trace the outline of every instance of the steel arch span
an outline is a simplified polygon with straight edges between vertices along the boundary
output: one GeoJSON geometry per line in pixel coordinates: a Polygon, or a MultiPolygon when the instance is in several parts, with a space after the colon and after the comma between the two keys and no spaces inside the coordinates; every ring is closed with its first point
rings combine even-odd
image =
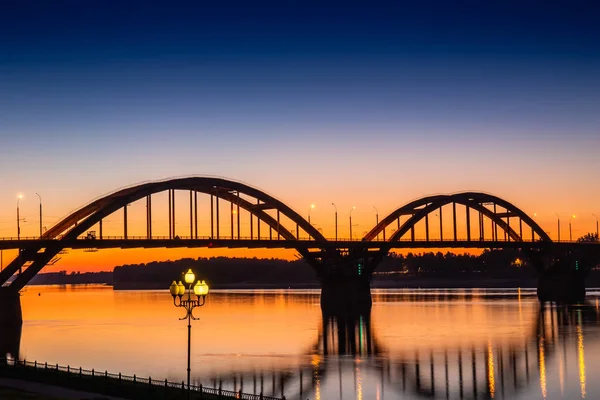
{"type": "MultiPolygon", "coordinates": [[[[169,190],[169,201],[174,198],[171,191],[190,191],[190,213],[192,213],[192,193],[203,193],[211,196],[211,208],[213,203],[212,197],[216,198],[218,214],[218,200],[222,199],[247,211],[259,221],[267,224],[277,235],[289,240],[297,239],[296,235],[282,225],[279,220],[280,213],[296,224],[296,233],[301,229],[307,233],[311,239],[317,242],[326,242],[327,240],[320,232],[301,216],[281,201],[262,191],[242,183],[221,178],[205,177],[188,177],[145,183],[123,189],[98,199],[79,209],[66,217],[44,233],[43,238],[56,239],[56,243],[46,248],[26,249],[0,273],[0,284],[5,284],[11,276],[27,264],[32,263],[9,286],[16,291],[21,289],[49,262],[65,247],[62,243],[75,239],[97,224],[101,223],[102,219],[121,209],[126,210],[127,204],[146,198],[148,209],[151,205],[151,195],[169,190]],[[267,213],[267,210],[274,210],[278,213],[276,218],[267,213]],[[253,203],[246,198],[252,199],[257,203],[253,203]]],[[[308,250],[298,249],[299,253],[311,263],[308,250]]]]}
{"type": "MultiPolygon", "coordinates": [[[[442,238],[443,233],[442,218],[442,206],[452,205],[453,229],[453,240],[457,242],[457,205],[464,206],[465,212],[467,241],[485,241],[484,219],[488,218],[491,222],[493,240],[498,241],[498,228],[505,233],[505,241],[524,242],[524,224],[531,232],[531,242],[538,240],[552,242],[551,238],[535,221],[519,208],[504,199],[489,194],[476,192],[463,192],[454,194],[428,196],[410,202],[398,208],[383,219],[369,232],[363,237],[362,241],[372,241],[382,235],[384,242],[389,243],[398,241],[410,231],[410,240],[415,242],[415,225],[425,219],[426,241],[429,241],[429,216],[438,212],[440,227],[440,242],[442,238]],[[475,212],[478,219],[479,237],[472,238],[473,221],[471,221],[471,212],[475,212]],[[397,227],[390,237],[386,239],[386,231],[396,224],[397,227]],[[518,220],[518,232],[510,222],[510,218],[518,220]],[[407,220],[401,221],[402,216],[407,216],[407,220]]],[[[375,252],[370,269],[374,270],[383,257],[389,252],[390,247],[383,244],[379,251],[375,252]]]]}
{"type": "Polygon", "coordinates": [[[415,225],[423,219],[427,219],[429,215],[436,212],[446,205],[453,205],[453,219],[454,237],[456,241],[456,204],[465,206],[467,213],[466,220],[468,240],[471,240],[471,224],[469,211],[472,210],[479,213],[480,217],[486,217],[490,219],[493,225],[497,226],[508,235],[508,240],[523,241],[522,221],[532,230],[532,239],[536,234],[541,241],[552,241],[546,232],[530,217],[516,206],[505,200],[489,194],[474,192],[464,192],[455,194],[430,196],[415,200],[395,210],[378,223],[373,229],[364,236],[363,241],[372,241],[403,216],[410,216],[407,220],[400,224],[389,239],[383,239],[390,242],[397,241],[410,230],[414,232],[415,225]],[[519,218],[519,233],[510,225],[509,218],[519,218]],[[497,212],[497,206],[504,208],[504,212],[497,212]],[[490,204],[494,209],[487,208],[490,204]]]}

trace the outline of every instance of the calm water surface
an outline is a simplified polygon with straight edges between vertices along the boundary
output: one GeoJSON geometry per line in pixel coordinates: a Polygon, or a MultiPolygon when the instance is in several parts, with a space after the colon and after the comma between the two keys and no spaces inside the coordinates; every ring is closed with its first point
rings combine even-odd
{"type": "MultiPolygon", "coordinates": [[[[375,292],[372,314],[353,318],[324,319],[320,311],[318,291],[212,291],[204,307],[196,309],[192,332],[192,379],[205,385],[268,394],[294,399],[419,399],[423,398],[456,399],[553,399],[600,398],[600,316],[596,292],[591,292],[588,305],[568,308],[547,307],[542,310],[532,292],[509,290],[391,290],[375,292]]],[[[27,287],[22,297],[24,321],[19,348],[19,358],[127,374],[181,382],[186,377],[187,322],[178,320],[184,312],[174,307],[168,291],[113,291],[111,287],[93,286],[27,287]]]]}

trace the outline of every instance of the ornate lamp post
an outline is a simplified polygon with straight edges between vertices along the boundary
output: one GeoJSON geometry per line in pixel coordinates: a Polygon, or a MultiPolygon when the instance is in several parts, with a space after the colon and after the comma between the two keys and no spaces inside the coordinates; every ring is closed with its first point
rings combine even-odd
{"type": "Polygon", "coordinates": [[[183,278],[188,286],[187,291],[187,298],[183,297],[186,292],[186,288],[180,280],[177,284],[174,280],[169,288],[170,292],[173,297],[173,302],[176,307],[183,307],[186,311],[186,315],[179,320],[188,320],[188,336],[187,359],[187,376],[188,400],[190,397],[190,379],[191,335],[191,319],[195,320],[200,319],[193,316],[193,309],[204,305],[206,297],[209,291],[209,287],[204,280],[196,282],[196,285],[192,288],[192,284],[196,281],[196,277],[190,268],[183,278]],[[196,298],[197,299],[192,299],[192,289],[196,298]]]}

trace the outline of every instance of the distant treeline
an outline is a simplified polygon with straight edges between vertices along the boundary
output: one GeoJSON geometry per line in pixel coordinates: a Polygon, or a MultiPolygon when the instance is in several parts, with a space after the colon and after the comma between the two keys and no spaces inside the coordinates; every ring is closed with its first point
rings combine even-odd
{"type": "MultiPolygon", "coordinates": [[[[303,260],[289,261],[278,259],[238,258],[215,257],[217,258],[187,258],[174,261],[154,262],[145,264],[125,265],[114,268],[114,284],[116,289],[155,288],[165,288],[173,281],[183,280],[183,273],[192,267],[197,276],[208,281],[213,288],[223,288],[244,287],[250,288],[279,287],[320,287],[314,270],[303,260]]],[[[392,286],[402,286],[402,282],[416,278],[445,279],[464,279],[470,276],[479,279],[493,278],[497,277],[529,280],[535,277],[535,273],[518,251],[508,250],[486,251],[479,255],[446,253],[431,253],[400,255],[392,254],[384,259],[378,267],[373,280],[377,282],[388,282],[392,286]]]]}
{"type": "Polygon", "coordinates": [[[319,287],[314,270],[303,260],[290,261],[278,259],[239,258],[216,257],[214,258],[186,258],[174,261],[154,262],[145,264],[127,265],[119,266],[114,268],[114,284],[116,289],[141,288],[167,288],[173,280],[178,281],[183,279],[183,274],[191,267],[197,276],[209,282],[213,288],[250,287],[299,287],[319,287]]]}
{"type": "MultiPolygon", "coordinates": [[[[153,262],[145,264],[124,265],[115,267],[113,272],[85,273],[72,272],[68,274],[64,271],[55,273],[39,274],[33,279],[32,284],[61,284],[100,283],[113,284],[116,289],[166,289],[172,281],[183,280],[183,274],[191,267],[198,277],[205,280],[214,288],[319,288],[319,282],[315,272],[304,259],[291,261],[275,259],[212,257],[214,258],[186,258],[173,261],[153,262]]],[[[536,272],[519,250],[506,250],[485,250],[480,255],[432,252],[402,255],[393,253],[383,259],[373,277],[373,287],[494,287],[536,286],[536,272]]],[[[587,279],[588,285],[600,285],[600,271],[592,270],[587,279]]]]}
{"type": "Polygon", "coordinates": [[[509,249],[505,250],[485,250],[479,255],[475,255],[466,253],[462,254],[436,252],[438,253],[429,252],[416,254],[410,253],[403,255],[393,253],[382,261],[376,270],[377,274],[397,273],[409,276],[426,276],[431,275],[440,276],[454,276],[458,273],[463,274],[473,274],[500,275],[504,276],[508,274],[515,275],[527,274],[534,271],[520,251],[509,249]]]}
{"type": "Polygon", "coordinates": [[[60,272],[46,273],[40,273],[33,277],[29,284],[34,285],[61,284],[107,284],[112,285],[113,281],[113,272],[88,272],[84,273],[76,272],[67,273],[66,271],[58,271],[60,272]]]}

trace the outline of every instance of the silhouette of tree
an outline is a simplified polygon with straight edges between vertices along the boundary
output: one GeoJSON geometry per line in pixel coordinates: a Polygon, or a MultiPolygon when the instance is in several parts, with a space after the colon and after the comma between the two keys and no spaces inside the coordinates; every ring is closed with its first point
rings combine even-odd
{"type": "Polygon", "coordinates": [[[584,243],[594,243],[599,242],[599,238],[597,233],[588,233],[583,236],[577,239],[577,242],[584,243]]]}

